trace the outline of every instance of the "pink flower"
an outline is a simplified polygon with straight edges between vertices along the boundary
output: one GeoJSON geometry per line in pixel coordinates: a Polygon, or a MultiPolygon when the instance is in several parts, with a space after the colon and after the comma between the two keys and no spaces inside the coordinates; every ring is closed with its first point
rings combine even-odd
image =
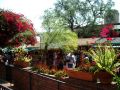
{"type": "Polygon", "coordinates": [[[107,39],[107,41],[112,41],[112,38],[110,37],[105,39],[107,39]]]}
{"type": "Polygon", "coordinates": [[[108,24],[106,27],[109,29],[112,29],[113,27],[113,25],[112,24],[108,24]]]}
{"type": "Polygon", "coordinates": [[[109,24],[103,27],[101,33],[100,31],[100,36],[103,37],[108,37],[110,35],[110,31],[113,27],[113,25],[111,24],[109,24]]]}
{"type": "Polygon", "coordinates": [[[105,37],[107,37],[110,31],[105,27],[104,29],[103,27],[101,34],[100,32],[100,36],[105,37]]]}
{"type": "Polygon", "coordinates": [[[23,16],[25,15],[15,13],[10,11],[4,10],[3,9],[0,13],[0,17],[2,17],[1,19],[0,26],[1,24],[0,31],[0,47],[13,46],[19,46],[23,43],[22,40],[26,43],[24,44],[34,44],[36,43],[35,32],[33,25],[30,20],[29,20],[25,17],[23,16]],[[28,34],[24,34],[24,32],[28,31],[32,33],[30,35],[28,34]],[[22,31],[23,35],[19,35],[19,33],[21,33],[22,31]],[[24,37],[24,41],[23,39],[24,37]],[[6,40],[7,39],[9,40],[6,40]]]}

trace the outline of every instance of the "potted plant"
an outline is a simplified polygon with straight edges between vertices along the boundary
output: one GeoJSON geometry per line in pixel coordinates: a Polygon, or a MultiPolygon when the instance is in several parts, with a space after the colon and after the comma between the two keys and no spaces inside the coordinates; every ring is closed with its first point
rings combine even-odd
{"type": "Polygon", "coordinates": [[[30,64],[31,58],[30,58],[26,56],[24,57],[23,57],[19,59],[15,60],[14,65],[18,67],[25,68],[29,66],[30,64]]]}
{"type": "Polygon", "coordinates": [[[120,64],[117,60],[117,56],[115,51],[111,44],[109,43],[105,44],[101,44],[97,45],[97,48],[95,49],[90,49],[89,54],[90,56],[91,54],[91,56],[96,63],[97,68],[96,73],[97,78],[99,79],[101,83],[106,84],[111,83],[113,75],[113,70],[115,70],[120,64]]]}
{"type": "MultiPolygon", "coordinates": [[[[94,81],[95,80],[94,73],[96,70],[96,65],[94,61],[90,61],[89,58],[84,58],[83,60],[82,58],[80,65],[78,67],[71,69],[66,69],[66,71],[68,74],[70,78],[74,78],[84,80],[90,81],[94,81]]],[[[84,50],[84,52],[85,52],[85,51],[84,50]]]]}
{"type": "Polygon", "coordinates": [[[27,54],[24,50],[23,48],[19,48],[15,50],[15,54],[14,65],[21,68],[24,68],[29,66],[32,59],[31,57],[27,55],[27,54]]]}

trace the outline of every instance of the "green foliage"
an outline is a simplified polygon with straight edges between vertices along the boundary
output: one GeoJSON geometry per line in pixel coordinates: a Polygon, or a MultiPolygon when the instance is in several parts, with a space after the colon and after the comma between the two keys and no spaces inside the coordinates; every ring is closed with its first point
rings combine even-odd
{"type": "Polygon", "coordinates": [[[97,69],[97,67],[95,66],[91,66],[87,67],[83,66],[81,66],[76,68],[73,70],[77,71],[90,72],[94,73],[97,69]]]}
{"type": "Polygon", "coordinates": [[[32,59],[33,58],[26,55],[28,53],[22,48],[14,48],[15,56],[15,61],[20,61],[27,62],[31,62],[32,59]]]}
{"type": "Polygon", "coordinates": [[[101,44],[103,45],[98,45],[96,49],[94,50],[95,49],[91,49],[89,53],[92,57],[94,61],[95,61],[98,68],[98,70],[104,70],[111,73],[112,74],[113,74],[113,70],[117,68],[115,67],[118,67],[120,64],[119,62],[118,64],[118,61],[116,59],[117,56],[115,51],[111,44],[103,44],[105,45],[101,44]]]}
{"type": "Polygon", "coordinates": [[[119,12],[117,10],[113,9],[112,10],[108,10],[105,15],[106,22],[104,22],[109,24],[110,23],[116,23],[114,22],[115,20],[116,15],[114,14],[118,13],[119,15],[119,12]]]}
{"type": "Polygon", "coordinates": [[[66,72],[62,70],[58,70],[60,71],[54,69],[50,69],[40,66],[42,67],[32,67],[31,70],[34,71],[35,71],[39,74],[49,75],[53,75],[57,78],[64,78],[68,76],[66,72]]]}
{"type": "Polygon", "coordinates": [[[65,71],[58,71],[54,74],[55,76],[55,77],[59,78],[63,77],[67,77],[67,75],[65,71]]]}
{"type": "Polygon", "coordinates": [[[72,52],[77,49],[78,43],[78,38],[76,34],[77,33],[72,32],[69,30],[64,30],[60,29],[62,30],[58,30],[50,32],[46,32],[42,34],[43,38],[40,38],[43,40],[41,41],[44,45],[45,43],[45,47],[44,47],[46,50],[50,48],[59,48],[63,50],[65,52],[72,52]]]}
{"type": "Polygon", "coordinates": [[[48,31],[53,30],[55,30],[62,27],[64,28],[68,28],[72,31],[76,31],[76,29],[78,33],[79,31],[79,36],[82,37],[89,37],[94,35],[94,36],[98,35],[100,29],[99,28],[98,26],[96,29],[96,25],[99,25],[103,19],[106,11],[111,10],[111,7],[115,4],[113,4],[112,0],[108,0],[108,2],[104,2],[103,0],[72,0],[58,0],[55,4],[55,8],[46,10],[43,17],[43,24],[44,28],[48,31]],[[86,28],[83,28],[84,27],[86,28]],[[95,33],[92,33],[93,32],[95,33]]]}
{"type": "Polygon", "coordinates": [[[20,14],[18,14],[15,12],[9,11],[11,10],[6,10],[0,9],[0,26],[1,24],[0,31],[0,44],[1,42],[0,46],[1,48],[12,47],[10,48],[18,47],[24,45],[34,45],[36,42],[36,37],[35,37],[36,35],[35,30],[31,21],[27,19],[24,15],[20,14]]]}
{"type": "Polygon", "coordinates": [[[55,12],[54,11],[54,10],[49,9],[51,10],[46,10],[43,17],[43,20],[42,24],[43,26],[47,32],[55,31],[59,29],[59,30],[64,29],[66,30],[65,26],[63,25],[65,22],[65,20],[63,18],[59,17],[57,17],[55,12]]]}
{"type": "Polygon", "coordinates": [[[78,44],[78,38],[76,34],[76,33],[70,31],[66,31],[66,32],[62,34],[64,35],[63,38],[65,39],[62,39],[63,44],[62,44],[61,48],[65,53],[72,52],[76,50],[77,50],[78,44]],[[65,35],[65,33],[66,33],[66,34],[65,35]]]}
{"type": "Polygon", "coordinates": [[[113,79],[116,83],[117,85],[117,90],[120,90],[120,77],[116,75],[115,76],[113,79]]]}
{"type": "Polygon", "coordinates": [[[64,18],[60,17],[58,17],[56,12],[54,10],[50,9],[51,10],[46,10],[44,16],[43,15],[43,20],[42,24],[46,31],[47,32],[43,33],[42,38],[43,36],[42,41],[45,45],[45,46],[46,51],[48,48],[54,48],[52,47],[57,48],[59,48],[65,51],[65,52],[69,52],[70,50],[70,52],[77,49],[77,45],[78,39],[77,34],[73,32],[71,32],[67,26],[67,24],[65,25],[66,22],[64,18]]]}

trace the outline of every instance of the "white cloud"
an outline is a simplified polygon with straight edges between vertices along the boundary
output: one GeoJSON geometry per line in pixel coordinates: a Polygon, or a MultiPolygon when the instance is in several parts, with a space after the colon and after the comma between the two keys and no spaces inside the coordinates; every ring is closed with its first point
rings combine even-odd
{"type": "Polygon", "coordinates": [[[56,1],[54,0],[3,0],[2,2],[1,0],[0,7],[1,8],[2,8],[14,11],[14,12],[24,14],[28,19],[32,20],[32,23],[33,21],[35,28],[38,30],[36,31],[40,31],[41,27],[40,29],[41,25],[41,21],[40,18],[43,14],[44,10],[49,8],[53,6],[53,3],[56,1]]]}

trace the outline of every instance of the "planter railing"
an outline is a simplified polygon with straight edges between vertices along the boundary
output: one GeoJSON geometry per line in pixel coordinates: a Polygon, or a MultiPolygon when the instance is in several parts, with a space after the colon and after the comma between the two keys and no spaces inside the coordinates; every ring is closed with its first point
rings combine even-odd
{"type": "Polygon", "coordinates": [[[5,71],[7,72],[6,70],[10,70],[13,72],[8,74],[12,74],[13,75],[8,75],[6,76],[11,76],[11,79],[13,80],[10,80],[14,85],[13,89],[16,90],[116,90],[116,86],[111,84],[107,85],[103,85],[95,82],[88,81],[75,79],[73,78],[66,79],[64,80],[53,78],[49,76],[41,74],[38,74],[35,72],[30,71],[22,69],[15,67],[7,66],[3,66],[11,69],[6,69],[5,71]]]}
{"type": "Polygon", "coordinates": [[[14,90],[12,89],[11,89],[0,84],[0,90],[14,90]]]}
{"type": "Polygon", "coordinates": [[[46,75],[40,74],[34,73],[36,72],[29,71],[22,69],[14,67],[13,72],[13,82],[15,86],[14,85],[15,89],[15,90],[116,90],[116,87],[115,86],[110,84],[108,85],[102,85],[98,83],[89,81],[82,80],[71,78],[70,78],[63,80],[56,79],[46,75]],[[20,78],[20,80],[17,79],[20,78]],[[19,86],[19,89],[18,88],[19,86]]]}

